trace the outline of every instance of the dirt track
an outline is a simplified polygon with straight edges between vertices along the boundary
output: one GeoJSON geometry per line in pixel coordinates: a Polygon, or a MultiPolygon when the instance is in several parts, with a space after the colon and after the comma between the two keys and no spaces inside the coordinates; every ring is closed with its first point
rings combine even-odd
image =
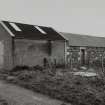
{"type": "Polygon", "coordinates": [[[3,82],[5,81],[0,81],[0,95],[4,97],[4,98],[8,100],[13,104],[10,105],[61,105],[62,102],[58,101],[59,100],[50,99],[49,97],[45,96],[42,95],[37,93],[33,93],[33,92],[28,90],[14,85],[7,83],[3,82]]]}

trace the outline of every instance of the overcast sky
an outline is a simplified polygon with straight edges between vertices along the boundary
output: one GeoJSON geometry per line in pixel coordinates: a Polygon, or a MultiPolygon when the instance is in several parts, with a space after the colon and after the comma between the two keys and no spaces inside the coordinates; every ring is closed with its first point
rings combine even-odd
{"type": "Polygon", "coordinates": [[[83,34],[93,35],[98,36],[105,36],[105,0],[0,0],[0,19],[3,20],[7,20],[25,23],[33,24],[37,25],[41,25],[50,26],[54,28],[58,31],[74,33],[83,34]]]}

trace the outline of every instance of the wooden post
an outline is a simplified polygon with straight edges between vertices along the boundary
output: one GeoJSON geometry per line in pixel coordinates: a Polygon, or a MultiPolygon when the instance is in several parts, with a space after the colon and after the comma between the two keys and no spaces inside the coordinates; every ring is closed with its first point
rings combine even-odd
{"type": "Polygon", "coordinates": [[[104,51],[101,57],[102,68],[102,72],[105,73],[104,66],[104,51]]]}
{"type": "Polygon", "coordinates": [[[71,56],[70,60],[71,58],[70,63],[70,65],[71,71],[73,67],[72,62],[72,54],[71,52],[71,56]]]}

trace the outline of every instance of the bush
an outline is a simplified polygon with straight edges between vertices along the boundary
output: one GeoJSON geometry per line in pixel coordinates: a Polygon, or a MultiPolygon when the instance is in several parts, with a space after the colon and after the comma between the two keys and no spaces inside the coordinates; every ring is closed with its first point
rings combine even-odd
{"type": "Polygon", "coordinates": [[[65,64],[58,64],[57,63],[56,68],[63,68],[64,69],[65,68],[65,64]]]}
{"type": "Polygon", "coordinates": [[[29,70],[30,68],[30,67],[25,65],[23,66],[17,66],[13,68],[10,72],[14,72],[26,70],[29,70]]]}
{"type": "Polygon", "coordinates": [[[38,65],[32,67],[34,71],[35,70],[38,70],[43,71],[43,67],[42,67],[38,65]]]}

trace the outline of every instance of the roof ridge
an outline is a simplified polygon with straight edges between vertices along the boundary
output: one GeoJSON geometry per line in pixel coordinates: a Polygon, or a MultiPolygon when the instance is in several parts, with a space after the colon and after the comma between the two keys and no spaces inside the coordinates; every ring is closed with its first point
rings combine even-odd
{"type": "Polygon", "coordinates": [[[91,35],[83,34],[73,33],[65,32],[61,32],[59,33],[65,34],[69,34],[77,36],[82,36],[91,37],[104,38],[105,38],[104,36],[98,37],[100,36],[91,35]]]}
{"type": "Polygon", "coordinates": [[[98,47],[105,47],[105,37],[101,37],[91,36],[82,35],[69,33],[62,33],[63,35],[69,39],[69,45],[74,46],[85,46],[98,47]]]}
{"type": "Polygon", "coordinates": [[[36,26],[43,27],[52,28],[50,26],[38,25],[33,24],[29,23],[24,23],[20,22],[10,21],[1,20],[2,22],[6,22],[19,24],[29,25],[36,26]]]}

